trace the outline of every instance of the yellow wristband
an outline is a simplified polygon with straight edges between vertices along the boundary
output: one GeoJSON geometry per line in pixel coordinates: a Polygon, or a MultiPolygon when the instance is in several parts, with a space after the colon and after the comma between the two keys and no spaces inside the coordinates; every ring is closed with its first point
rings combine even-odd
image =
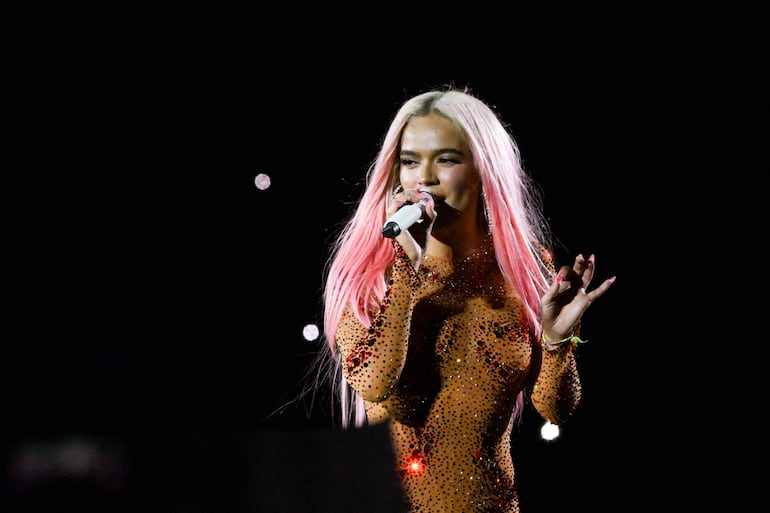
{"type": "Polygon", "coordinates": [[[568,342],[581,343],[586,343],[588,339],[584,340],[577,336],[573,336],[567,337],[561,340],[548,342],[546,338],[544,331],[542,337],[542,343],[548,348],[556,345],[561,344],[568,342]]]}

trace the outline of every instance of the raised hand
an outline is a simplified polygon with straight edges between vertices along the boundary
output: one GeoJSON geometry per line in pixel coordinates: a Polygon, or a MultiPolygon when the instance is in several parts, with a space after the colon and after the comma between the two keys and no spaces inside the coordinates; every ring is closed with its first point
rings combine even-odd
{"type": "Polygon", "coordinates": [[[605,280],[597,287],[590,291],[587,290],[595,274],[595,255],[591,254],[587,260],[581,254],[576,257],[573,267],[565,265],[561,267],[554,277],[551,285],[541,298],[541,321],[546,339],[551,342],[562,340],[572,335],[575,327],[585,311],[591,304],[608,290],[615,280],[615,276],[605,280]]]}

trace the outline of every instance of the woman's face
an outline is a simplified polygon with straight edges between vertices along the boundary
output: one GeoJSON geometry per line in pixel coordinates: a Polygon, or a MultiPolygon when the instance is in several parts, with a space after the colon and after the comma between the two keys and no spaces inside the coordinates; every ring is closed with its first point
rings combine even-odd
{"type": "Polygon", "coordinates": [[[427,116],[411,118],[402,132],[400,149],[400,182],[405,190],[416,188],[427,190],[442,203],[461,213],[476,212],[480,195],[481,181],[473,161],[470,149],[461,130],[445,117],[435,114],[431,114],[427,116]]]}

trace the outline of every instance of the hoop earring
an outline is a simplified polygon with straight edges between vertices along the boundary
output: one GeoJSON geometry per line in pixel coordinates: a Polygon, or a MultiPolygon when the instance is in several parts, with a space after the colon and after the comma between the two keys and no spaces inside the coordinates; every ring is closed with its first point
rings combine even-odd
{"type": "Polygon", "coordinates": [[[479,228],[483,230],[488,234],[490,234],[492,230],[489,214],[489,206],[488,208],[486,193],[482,191],[480,199],[482,208],[479,209],[479,213],[478,218],[479,228]]]}

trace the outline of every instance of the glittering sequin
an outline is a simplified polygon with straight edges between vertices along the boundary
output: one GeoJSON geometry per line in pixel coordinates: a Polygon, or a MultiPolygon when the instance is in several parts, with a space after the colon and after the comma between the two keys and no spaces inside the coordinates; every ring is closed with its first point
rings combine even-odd
{"type": "Polygon", "coordinates": [[[580,387],[572,346],[566,345],[555,352],[543,351],[529,330],[520,300],[506,284],[495,261],[491,241],[461,262],[425,256],[417,272],[401,250],[391,274],[386,298],[369,329],[363,327],[351,312],[346,313],[336,336],[345,363],[344,372],[348,381],[365,400],[369,422],[389,421],[402,482],[413,513],[518,513],[519,509],[510,441],[513,411],[519,391],[532,390],[532,402],[544,418],[558,424],[571,414],[580,399],[580,387]]]}

